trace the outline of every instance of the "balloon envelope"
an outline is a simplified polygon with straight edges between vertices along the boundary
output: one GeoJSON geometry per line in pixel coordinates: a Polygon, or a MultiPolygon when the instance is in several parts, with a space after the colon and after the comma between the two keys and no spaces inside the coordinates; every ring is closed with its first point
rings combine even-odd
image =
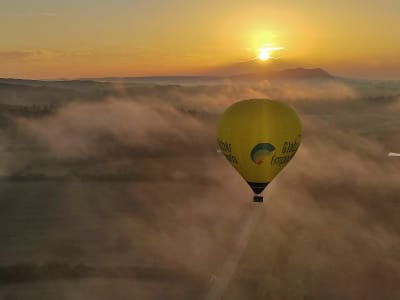
{"type": "Polygon", "coordinates": [[[266,99],[250,99],[235,103],[226,109],[219,122],[217,133],[219,147],[229,162],[249,184],[255,194],[260,194],[268,184],[287,164],[294,156],[301,142],[301,126],[300,121],[295,111],[287,105],[283,103],[266,99]]]}

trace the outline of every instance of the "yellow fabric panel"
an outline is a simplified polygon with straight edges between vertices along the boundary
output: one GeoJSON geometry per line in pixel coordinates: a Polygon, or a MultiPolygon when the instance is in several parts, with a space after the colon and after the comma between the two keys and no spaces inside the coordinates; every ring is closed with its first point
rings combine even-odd
{"type": "Polygon", "coordinates": [[[235,103],[226,109],[219,122],[217,135],[219,146],[227,159],[246,181],[250,182],[265,183],[270,182],[286,165],[295,154],[301,142],[301,126],[300,121],[295,111],[287,105],[283,103],[266,99],[250,99],[235,103]]]}

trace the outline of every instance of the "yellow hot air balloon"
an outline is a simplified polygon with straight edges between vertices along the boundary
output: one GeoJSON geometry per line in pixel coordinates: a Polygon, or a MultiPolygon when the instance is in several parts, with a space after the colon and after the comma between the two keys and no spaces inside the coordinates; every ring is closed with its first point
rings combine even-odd
{"type": "Polygon", "coordinates": [[[226,109],[219,122],[217,135],[219,147],[227,159],[231,164],[247,182],[255,194],[254,199],[255,202],[262,202],[263,198],[260,194],[271,181],[287,164],[294,156],[301,142],[301,126],[299,118],[294,110],[287,105],[281,102],[264,99],[251,99],[237,102],[226,109]]]}

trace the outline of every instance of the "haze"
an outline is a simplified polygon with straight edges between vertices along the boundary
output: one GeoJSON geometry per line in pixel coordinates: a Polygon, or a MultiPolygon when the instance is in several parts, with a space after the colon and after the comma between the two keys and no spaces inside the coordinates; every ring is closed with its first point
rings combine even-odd
{"type": "Polygon", "coordinates": [[[212,1],[44,0],[2,0],[0,11],[1,42],[0,47],[0,300],[84,300],[176,300],[243,300],[247,299],[306,300],[400,300],[400,159],[387,153],[400,153],[400,28],[398,18],[400,1],[373,1],[212,1]],[[301,145],[295,157],[264,191],[264,204],[253,204],[251,189],[217,150],[216,125],[223,111],[232,103],[249,98],[266,98],[287,103],[298,113],[303,129],[301,145]]]}
{"type": "Polygon", "coordinates": [[[271,81],[194,86],[95,82],[49,82],[2,80],[0,86],[1,111],[0,212],[0,299],[13,299],[223,299],[399,299],[400,293],[398,283],[400,279],[399,160],[386,154],[399,148],[400,86],[393,83],[350,82],[334,79],[321,80],[271,81]],[[251,191],[243,180],[216,150],[215,124],[223,110],[237,99],[264,97],[286,101],[298,111],[304,127],[304,140],[295,158],[267,189],[263,205],[254,206],[251,191]],[[254,208],[260,214],[255,219],[254,208]]]}

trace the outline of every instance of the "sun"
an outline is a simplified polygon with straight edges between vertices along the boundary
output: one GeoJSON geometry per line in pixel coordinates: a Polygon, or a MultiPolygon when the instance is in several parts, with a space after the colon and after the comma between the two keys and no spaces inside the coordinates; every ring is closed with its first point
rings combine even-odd
{"type": "Polygon", "coordinates": [[[257,51],[259,52],[257,57],[258,57],[259,60],[264,61],[265,61],[271,58],[270,52],[269,48],[261,48],[257,51]]]}
{"type": "Polygon", "coordinates": [[[258,49],[258,53],[257,58],[262,61],[266,61],[273,57],[271,56],[271,52],[283,49],[283,47],[274,47],[264,46],[258,49]]]}

